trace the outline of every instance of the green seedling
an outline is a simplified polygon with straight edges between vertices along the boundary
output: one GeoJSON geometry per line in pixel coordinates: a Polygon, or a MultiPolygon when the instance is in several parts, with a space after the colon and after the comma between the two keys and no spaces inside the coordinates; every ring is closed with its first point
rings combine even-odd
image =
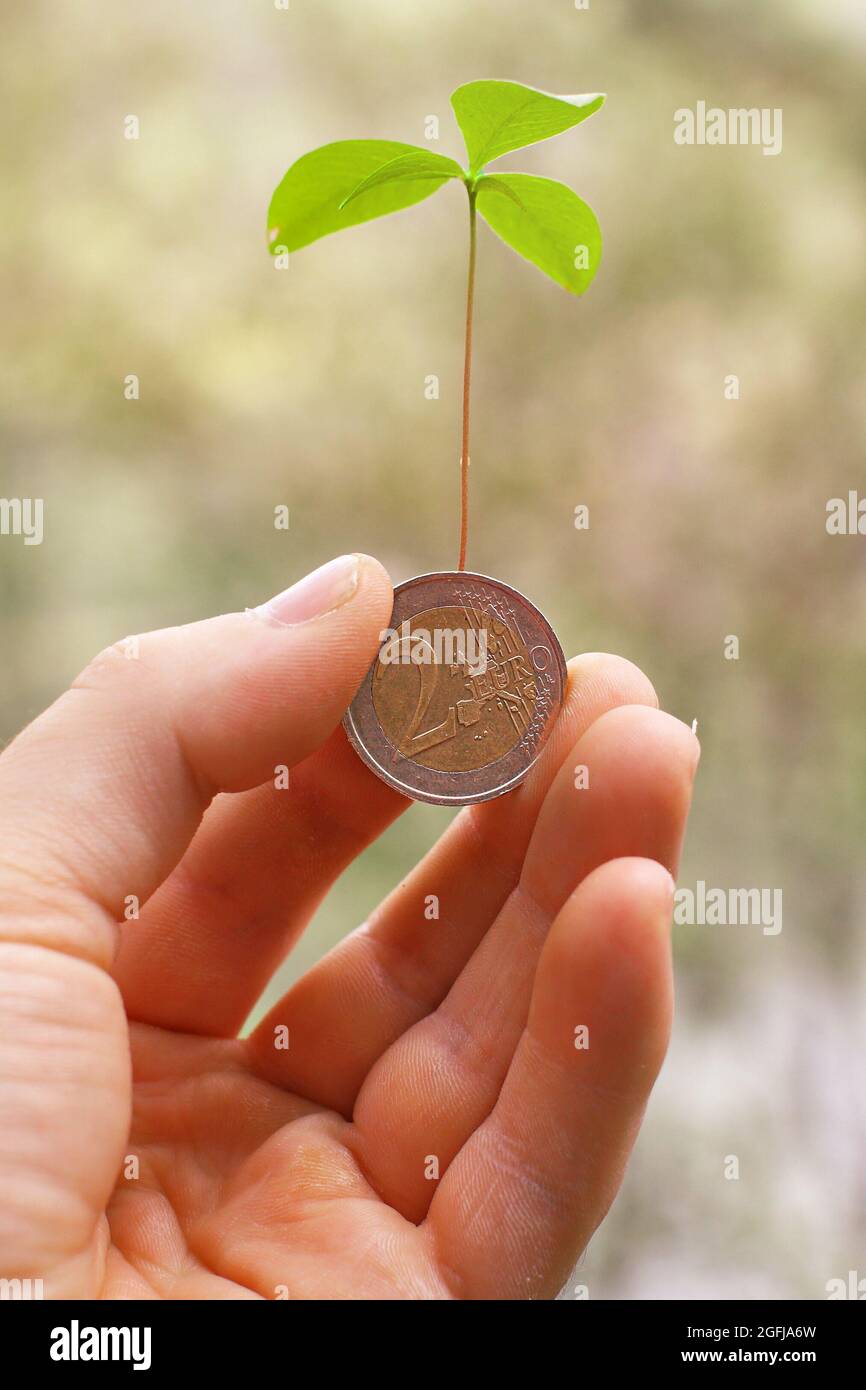
{"type": "Polygon", "coordinates": [[[272,196],[268,216],[268,239],[272,254],[293,252],[329,234],[414,205],[454,179],[463,183],[468,195],[469,251],[462,403],[460,538],[458,569],[465,570],[468,534],[468,491],[472,334],[476,252],[476,216],[478,212],[502,240],[574,295],[582,294],[593,280],[601,255],[601,233],[593,210],[566,184],[531,174],[507,172],[487,173],[487,165],[509,152],[546,140],[582,122],[602,106],[605,95],[555,96],[512,81],[482,80],[459,86],[450,99],[469,154],[469,168],[428,149],[389,140],[347,140],[328,144],[303,156],[290,167],[272,196]]]}

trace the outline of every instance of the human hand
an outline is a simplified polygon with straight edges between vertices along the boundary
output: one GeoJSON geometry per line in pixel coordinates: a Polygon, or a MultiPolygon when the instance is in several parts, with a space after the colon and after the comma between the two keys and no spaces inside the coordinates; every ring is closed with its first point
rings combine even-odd
{"type": "Polygon", "coordinates": [[[671,998],[669,928],[675,870],[699,751],[691,731],[659,710],[648,680],[626,660],[593,654],[571,661],[568,701],[534,770],[514,794],[460,812],[436,846],[365,924],[300,980],[246,1040],[236,1035],[265,985],[337,876],[408,804],[366,770],[336,726],[369,665],[391,613],[390,581],[375,560],[355,556],[323,568],[265,608],[150,634],[107,650],[0,756],[0,1277],[43,1278],[47,1298],[553,1298],[612,1200],[667,1044],[671,998]],[[274,786],[277,766],[292,766],[289,790],[274,786]],[[589,768],[589,788],[575,789],[577,765],[589,768]],[[424,916],[429,898],[439,899],[439,921],[424,916]],[[141,918],[117,925],[137,899],[141,918]]]}

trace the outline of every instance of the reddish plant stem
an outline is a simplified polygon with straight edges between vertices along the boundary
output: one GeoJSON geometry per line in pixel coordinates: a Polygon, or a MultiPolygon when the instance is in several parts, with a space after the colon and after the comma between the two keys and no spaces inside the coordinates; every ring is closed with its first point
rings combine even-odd
{"type": "Polygon", "coordinates": [[[470,399],[473,311],[476,253],[476,192],[471,187],[468,191],[469,197],[469,218],[470,232],[463,384],[462,419],[462,440],[460,464],[461,487],[460,510],[460,535],[458,571],[466,570],[468,536],[469,480],[470,399]]]}

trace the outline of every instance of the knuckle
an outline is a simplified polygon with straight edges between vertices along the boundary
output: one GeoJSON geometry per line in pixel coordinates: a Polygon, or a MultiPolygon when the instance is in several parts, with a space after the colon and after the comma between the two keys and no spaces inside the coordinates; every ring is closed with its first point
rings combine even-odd
{"type": "Polygon", "coordinates": [[[133,654],[133,645],[138,643],[138,638],[125,638],[106,647],[87,663],[83,670],[73,680],[70,688],[76,690],[102,689],[105,685],[123,679],[128,679],[137,659],[133,654]]]}
{"type": "Polygon", "coordinates": [[[107,646],[90,661],[71,683],[69,690],[99,694],[107,693],[113,698],[127,699],[134,705],[161,706],[166,700],[166,687],[162,644],[153,641],[155,634],[127,637],[107,646]]]}

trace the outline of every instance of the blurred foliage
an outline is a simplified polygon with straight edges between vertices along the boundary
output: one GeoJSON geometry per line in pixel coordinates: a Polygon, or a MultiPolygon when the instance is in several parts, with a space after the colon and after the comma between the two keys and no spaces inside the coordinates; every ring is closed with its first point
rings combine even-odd
{"type": "MultiPolygon", "coordinates": [[[[585,299],[573,301],[480,228],[470,562],[523,588],[552,618],[567,650],[617,649],[647,669],[667,709],[700,725],[704,758],[680,882],[783,887],[784,930],[677,928],[680,1011],[672,1053],[620,1201],[577,1273],[593,1294],[823,1296],[826,1279],[863,1266],[865,1101],[856,1082],[863,1054],[866,779],[863,539],[825,534],[826,499],[866,488],[863,247],[866,206],[866,17],[858,0],[816,6],[804,0],[622,0],[578,12],[565,0],[443,0],[434,6],[318,0],[187,3],[80,0],[73,8],[34,0],[6,15],[0,86],[7,109],[1,229],[4,350],[0,495],[45,497],[45,544],[0,538],[2,736],[11,738],[101,646],[125,634],[260,601],[318,562],[350,548],[379,554],[396,580],[455,561],[459,390],[466,235],[463,188],[294,258],[289,272],[275,272],[263,236],[268,196],[286,169],[307,148],[360,134],[423,143],[425,117],[440,116],[440,153],[461,157],[447,93],[473,77],[512,77],[553,92],[608,91],[604,113],[568,138],[532,151],[533,171],[576,184],[598,214],[606,243],[600,274],[585,299]],[[702,99],[710,105],[784,108],[784,151],[774,159],[755,148],[676,147],[672,112],[702,99]],[[291,531],[274,531],[273,508],[290,505],[291,531]],[[741,1156],[740,1182],[721,1176],[728,1153],[741,1156]],[[126,374],[140,375],[141,401],[123,399],[126,374]],[[122,138],[126,114],[139,115],[141,139],[122,138]],[[740,636],[740,661],[722,658],[728,633],[740,636]],[[590,531],[572,526],[577,503],[590,506],[590,531]],[[740,376],[741,400],[724,399],[726,374],[740,376]],[[424,378],[440,376],[440,400],[425,400],[424,378]]],[[[356,922],[427,846],[449,813],[414,807],[339,884],[270,996],[356,922]]]]}

